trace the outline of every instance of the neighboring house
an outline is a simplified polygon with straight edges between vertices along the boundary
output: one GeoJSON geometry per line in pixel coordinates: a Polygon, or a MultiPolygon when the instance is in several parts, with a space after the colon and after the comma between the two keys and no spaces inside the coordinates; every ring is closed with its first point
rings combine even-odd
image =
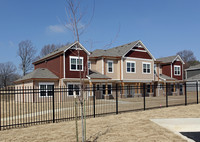
{"type": "Polygon", "coordinates": [[[162,86],[167,84],[168,86],[168,94],[171,95],[183,94],[183,88],[182,84],[184,80],[183,77],[183,65],[185,64],[184,62],[179,55],[175,55],[175,56],[164,57],[162,58],[158,58],[155,63],[155,76],[154,78],[156,83],[160,86],[159,93],[166,93],[166,91],[162,86]]]}
{"type": "MultiPolygon", "coordinates": [[[[58,49],[38,60],[34,62],[34,71],[15,81],[16,87],[22,89],[21,95],[16,95],[17,99],[22,101],[39,101],[45,97],[47,98],[52,96],[53,89],[58,89],[62,87],[67,88],[67,93],[62,93],[62,91],[56,90],[54,92],[60,94],[58,99],[73,96],[73,91],[80,89],[80,76],[85,84],[85,86],[96,89],[95,96],[100,99],[108,99],[115,98],[116,93],[114,88],[117,86],[120,91],[120,97],[128,97],[141,96],[143,93],[142,85],[147,84],[146,95],[149,96],[157,96],[164,92],[157,92],[158,88],[158,85],[169,83],[174,86],[172,92],[178,94],[176,91],[176,83],[183,81],[183,62],[180,56],[174,56],[163,58],[156,60],[150,52],[140,40],[105,50],[100,50],[98,49],[90,53],[78,42],[76,42],[58,49]],[[30,88],[38,89],[40,91],[32,93],[34,96],[29,93],[24,93],[24,89],[30,88]]],[[[91,89],[87,92],[87,96],[94,96],[91,89]]],[[[80,95],[78,90],[76,95],[80,95]]],[[[182,87],[178,86],[179,90],[182,87]]]]}
{"type": "Polygon", "coordinates": [[[200,64],[194,66],[190,66],[187,70],[186,68],[185,73],[187,84],[188,87],[187,88],[188,91],[196,91],[196,87],[195,87],[197,83],[200,84],[200,64]]]}
{"type": "Polygon", "coordinates": [[[27,86],[36,89],[40,89],[39,96],[52,96],[52,89],[54,88],[63,87],[67,87],[68,89],[68,96],[73,96],[73,90],[75,89],[79,89],[80,85],[80,75],[83,80],[88,84],[89,81],[87,76],[92,75],[94,75],[91,77],[95,78],[95,76],[93,72],[89,74],[88,67],[88,58],[90,54],[79,42],[76,42],[58,49],[49,54],[42,58],[34,62],[34,71],[26,75],[20,79],[16,81],[15,80],[16,87],[26,89],[27,86]],[[81,74],[80,72],[81,69],[81,74]]]}
{"type": "MultiPolygon", "coordinates": [[[[108,91],[104,91],[100,94],[101,98],[112,98],[116,96],[112,93],[111,87],[115,87],[116,83],[121,88],[121,92],[120,93],[121,97],[131,97],[142,94],[141,89],[140,89],[144,82],[149,84],[154,81],[154,63],[155,59],[153,56],[145,46],[140,40],[133,42],[123,45],[108,49],[109,50],[99,50],[99,49],[92,52],[89,59],[89,65],[91,69],[104,75],[110,78],[106,81],[98,80],[100,81],[96,80],[95,81],[91,80],[92,83],[98,87],[102,87],[103,89],[108,88],[108,91]]],[[[147,93],[151,93],[151,89],[149,88],[147,93]]]]}

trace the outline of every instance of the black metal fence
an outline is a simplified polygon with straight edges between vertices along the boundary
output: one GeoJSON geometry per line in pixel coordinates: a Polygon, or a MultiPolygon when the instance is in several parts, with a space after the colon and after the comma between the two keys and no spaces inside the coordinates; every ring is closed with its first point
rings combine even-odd
{"type": "MultiPolygon", "coordinates": [[[[75,100],[77,99],[78,103],[77,109],[78,118],[82,117],[81,116],[81,107],[79,99],[81,98],[79,88],[67,88],[65,87],[55,88],[51,86],[45,89],[43,88],[37,89],[29,87],[25,87],[21,88],[12,87],[4,88],[0,90],[0,130],[2,130],[19,127],[26,127],[31,125],[47,123],[53,123],[55,122],[73,120],[75,117],[75,100]],[[76,94],[77,98],[74,97],[74,94],[76,94]]],[[[199,93],[199,87],[198,83],[186,84],[185,82],[184,84],[180,84],[154,85],[150,85],[144,84],[140,86],[133,86],[129,85],[122,87],[116,84],[111,87],[98,87],[94,85],[92,88],[84,88],[83,92],[85,108],[85,112],[87,117],[94,117],[107,114],[117,114],[121,112],[141,110],[166,107],[171,106],[192,104],[197,103],[198,105],[199,99],[198,95],[199,93]]]]}

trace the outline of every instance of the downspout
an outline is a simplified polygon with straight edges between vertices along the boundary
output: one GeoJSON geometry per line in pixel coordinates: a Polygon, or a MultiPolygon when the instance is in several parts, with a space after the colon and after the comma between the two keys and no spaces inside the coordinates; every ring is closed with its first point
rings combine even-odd
{"type": "Polygon", "coordinates": [[[171,65],[171,79],[172,77],[172,70],[173,72],[172,67],[172,62],[171,65]]]}
{"type": "Polygon", "coordinates": [[[66,78],[66,76],[65,73],[66,75],[65,70],[65,51],[63,54],[63,78],[66,78]]]}

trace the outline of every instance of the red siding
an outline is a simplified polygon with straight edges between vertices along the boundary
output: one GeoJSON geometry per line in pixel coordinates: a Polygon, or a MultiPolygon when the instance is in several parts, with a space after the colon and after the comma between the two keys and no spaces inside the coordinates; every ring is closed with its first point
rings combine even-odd
{"type": "Polygon", "coordinates": [[[148,59],[152,59],[150,55],[146,52],[135,51],[131,51],[127,53],[125,57],[130,57],[139,58],[148,59]]]}
{"type": "Polygon", "coordinates": [[[63,76],[63,56],[61,55],[58,56],[53,58],[42,62],[35,65],[35,69],[40,68],[46,68],[48,69],[60,78],[64,77],[63,76]]]}
{"type": "MultiPolygon", "coordinates": [[[[66,71],[65,69],[66,74],[66,78],[79,78],[80,76],[79,71],[70,71],[70,57],[68,56],[78,56],[78,51],[76,50],[71,49],[67,51],[65,55],[65,65],[66,63],[65,67],[66,71]]],[[[88,74],[87,61],[87,54],[84,50],[80,50],[80,57],[83,57],[83,71],[80,73],[82,73],[82,77],[86,78],[87,72],[88,74]]]]}
{"type": "Polygon", "coordinates": [[[163,65],[162,68],[162,74],[166,75],[170,77],[171,77],[171,64],[166,64],[168,65],[163,65]]]}
{"type": "Polygon", "coordinates": [[[183,72],[182,63],[181,61],[176,61],[171,65],[173,65],[172,70],[172,74],[174,79],[175,78],[179,80],[183,80],[183,77],[182,70],[183,72]],[[174,65],[179,65],[181,68],[180,72],[181,70],[181,75],[180,76],[176,75],[174,75],[174,65]]]}

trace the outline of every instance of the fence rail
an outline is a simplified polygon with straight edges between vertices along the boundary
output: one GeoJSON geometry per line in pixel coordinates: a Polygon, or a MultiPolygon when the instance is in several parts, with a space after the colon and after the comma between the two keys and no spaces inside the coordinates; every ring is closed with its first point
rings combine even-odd
{"type": "MultiPolygon", "coordinates": [[[[86,117],[94,117],[107,114],[117,114],[123,112],[129,111],[144,110],[172,106],[194,104],[199,102],[199,84],[185,84],[176,84],[176,86],[165,85],[163,86],[155,85],[131,86],[122,87],[116,84],[111,88],[100,87],[84,88],[83,93],[85,104],[86,117]]],[[[37,89],[29,87],[19,88],[12,87],[8,88],[4,88],[0,90],[0,130],[2,130],[19,127],[25,127],[38,124],[49,123],[53,123],[62,121],[75,120],[75,99],[72,92],[73,90],[78,95],[80,94],[80,90],[77,88],[74,90],[65,87],[44,89],[37,89]]],[[[77,110],[78,118],[82,117],[81,116],[81,108],[80,103],[78,103],[77,110]]],[[[79,100],[82,97],[78,96],[79,100]]]]}

